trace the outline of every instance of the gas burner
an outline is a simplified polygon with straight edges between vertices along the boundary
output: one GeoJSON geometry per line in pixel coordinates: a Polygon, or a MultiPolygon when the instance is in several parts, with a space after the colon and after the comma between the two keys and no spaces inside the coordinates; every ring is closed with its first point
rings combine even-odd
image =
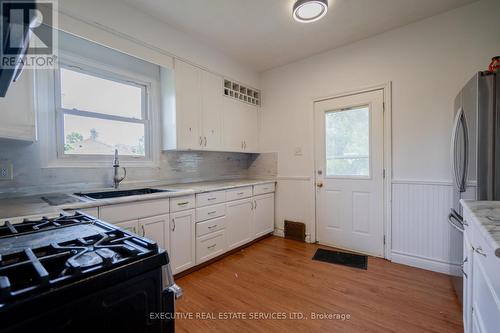
{"type": "Polygon", "coordinates": [[[96,220],[84,214],[75,213],[74,215],[68,215],[60,214],[59,216],[51,218],[45,216],[38,219],[28,220],[27,218],[20,223],[13,223],[6,221],[0,228],[0,238],[23,235],[26,234],[55,229],[81,224],[87,224],[92,223],[96,220]]]}
{"type": "MultiPolygon", "coordinates": [[[[43,234],[36,233],[16,238],[5,237],[0,239],[0,243],[11,243],[11,241],[19,241],[23,237],[36,237],[48,240],[52,237],[58,237],[58,233],[69,231],[68,234],[77,236],[61,242],[47,242],[45,246],[33,248],[25,248],[20,251],[0,255],[0,308],[5,301],[57,285],[63,285],[71,281],[83,278],[111,268],[117,267],[158,254],[158,246],[154,243],[123,230],[97,220],[95,221],[83,215],[67,219],[62,216],[58,219],[52,219],[49,223],[76,220],[76,229],[66,228],[62,230],[52,231],[46,228],[43,234]],[[85,223],[95,222],[90,226],[94,233],[84,237],[78,237],[86,227],[85,223]]],[[[36,225],[40,227],[40,222],[36,225]]]]}

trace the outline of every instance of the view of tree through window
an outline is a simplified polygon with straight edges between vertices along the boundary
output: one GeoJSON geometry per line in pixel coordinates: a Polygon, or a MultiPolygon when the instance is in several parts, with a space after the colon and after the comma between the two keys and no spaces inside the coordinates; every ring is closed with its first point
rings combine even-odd
{"type": "Polygon", "coordinates": [[[326,172],[327,176],[369,176],[369,154],[370,150],[369,137],[370,132],[369,107],[365,106],[347,110],[328,112],[325,117],[326,162],[326,172]]]}
{"type": "Polygon", "coordinates": [[[120,155],[137,156],[146,156],[145,137],[145,123],[143,119],[144,91],[145,87],[119,82],[113,79],[105,79],[65,68],[61,68],[60,72],[61,100],[61,109],[63,120],[64,146],[64,154],[71,155],[112,155],[117,148],[120,155]]]}

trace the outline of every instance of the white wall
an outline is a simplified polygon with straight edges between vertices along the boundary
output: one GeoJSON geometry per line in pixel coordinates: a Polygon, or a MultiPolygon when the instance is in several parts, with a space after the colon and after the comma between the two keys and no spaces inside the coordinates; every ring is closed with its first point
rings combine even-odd
{"type": "MultiPolygon", "coordinates": [[[[280,228],[284,219],[306,221],[308,232],[314,222],[313,151],[313,115],[312,102],[314,98],[336,94],[392,81],[393,179],[400,181],[450,181],[449,158],[449,144],[453,110],[453,99],[462,86],[475,72],[486,68],[492,56],[500,54],[500,0],[484,0],[473,4],[324,53],[263,73],[261,79],[263,94],[263,131],[261,141],[266,150],[279,152],[278,173],[283,178],[279,182],[277,198],[277,217],[280,228]],[[302,147],[303,156],[294,156],[294,147],[302,147]]],[[[428,257],[446,261],[451,258],[442,258],[441,254],[425,253],[428,257]]],[[[439,221],[429,219],[428,223],[444,223],[444,219],[439,221]]],[[[418,249],[414,249],[416,256],[422,255],[418,249]]],[[[393,225],[401,222],[395,219],[393,225]]]]}
{"type": "Polygon", "coordinates": [[[212,71],[232,78],[258,88],[259,78],[258,73],[249,67],[242,64],[201,40],[196,39],[190,35],[180,31],[153,17],[137,10],[118,0],[60,0],[58,9],[63,13],[78,17],[90,22],[95,22],[102,25],[130,36],[168,52],[180,58],[187,60],[212,71]]]}

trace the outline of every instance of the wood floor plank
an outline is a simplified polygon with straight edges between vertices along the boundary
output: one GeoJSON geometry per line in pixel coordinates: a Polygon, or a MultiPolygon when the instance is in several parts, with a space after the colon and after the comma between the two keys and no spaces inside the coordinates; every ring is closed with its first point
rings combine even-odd
{"type": "Polygon", "coordinates": [[[302,243],[277,237],[270,237],[221,260],[177,280],[184,291],[184,297],[177,302],[177,312],[181,315],[211,315],[217,319],[177,319],[176,326],[177,332],[373,332],[463,332],[460,305],[453,291],[450,278],[445,275],[393,263],[379,258],[368,258],[368,270],[363,270],[310,260],[317,248],[325,246],[302,243]],[[311,319],[311,313],[350,314],[350,320],[311,319]],[[259,313],[263,315],[282,313],[286,315],[287,320],[273,319],[254,320],[248,318],[259,313]],[[238,312],[245,314],[247,319],[219,319],[238,312]],[[307,319],[290,319],[290,313],[302,313],[307,319]]]}

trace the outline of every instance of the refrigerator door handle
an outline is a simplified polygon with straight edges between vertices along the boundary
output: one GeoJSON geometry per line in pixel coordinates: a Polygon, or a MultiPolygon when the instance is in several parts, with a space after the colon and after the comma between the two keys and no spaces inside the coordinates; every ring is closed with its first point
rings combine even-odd
{"type": "Polygon", "coordinates": [[[466,181],[468,165],[468,153],[469,149],[468,144],[468,134],[466,121],[464,112],[462,108],[457,111],[454,123],[452,134],[451,146],[450,150],[450,154],[454,179],[456,185],[460,192],[466,192],[466,181]],[[459,135],[463,135],[463,147],[462,154],[463,152],[462,160],[457,161],[457,142],[459,138],[459,135]],[[462,131],[459,129],[462,128],[462,131]]]}
{"type": "Polygon", "coordinates": [[[464,232],[464,226],[465,224],[463,220],[453,208],[448,216],[448,223],[453,227],[462,233],[464,232]]]}

